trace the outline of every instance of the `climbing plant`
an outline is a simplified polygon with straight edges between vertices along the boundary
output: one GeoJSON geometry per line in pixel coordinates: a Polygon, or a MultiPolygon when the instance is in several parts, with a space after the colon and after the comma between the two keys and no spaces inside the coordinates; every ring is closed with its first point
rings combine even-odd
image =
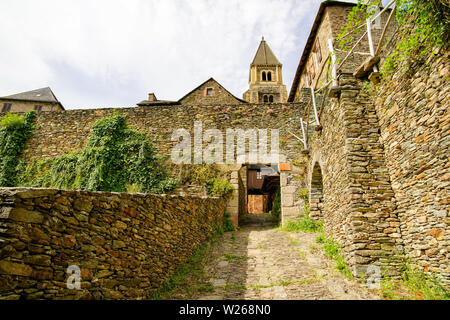
{"type": "Polygon", "coordinates": [[[106,191],[125,192],[132,186],[134,192],[160,193],[169,191],[176,186],[177,181],[169,177],[169,173],[165,169],[164,160],[156,155],[153,141],[149,141],[145,134],[142,134],[128,128],[125,117],[116,113],[111,117],[103,119],[94,124],[91,135],[86,147],[79,152],[60,156],[53,159],[47,159],[33,162],[23,167],[22,173],[19,180],[19,185],[98,191],[106,191]]]}
{"type": "MultiPolygon", "coordinates": [[[[429,54],[434,47],[439,46],[448,46],[450,38],[450,4],[445,0],[396,0],[396,15],[397,21],[400,27],[397,35],[400,40],[396,45],[394,50],[386,58],[382,70],[383,73],[388,73],[398,67],[400,62],[407,60],[420,61],[429,54]]],[[[345,52],[349,51],[354,40],[353,36],[357,35],[365,29],[364,21],[374,13],[359,0],[357,4],[347,16],[347,22],[341,29],[337,37],[338,42],[337,47],[345,52]]],[[[371,4],[380,5],[382,1],[376,1],[371,4]]]]}
{"type": "Polygon", "coordinates": [[[275,195],[272,206],[271,214],[274,219],[274,220],[279,221],[281,216],[281,189],[282,188],[278,187],[276,192],[275,195]]]}
{"type": "Polygon", "coordinates": [[[13,113],[7,113],[0,121],[0,186],[5,187],[11,187],[16,185],[17,175],[18,171],[17,169],[20,157],[24,148],[27,139],[31,136],[33,128],[33,121],[36,115],[36,111],[29,111],[23,116],[13,113]]]}
{"type": "Polygon", "coordinates": [[[429,55],[434,47],[439,46],[448,46],[450,27],[450,8],[449,4],[439,0],[397,0],[397,10],[396,15],[399,25],[404,27],[400,29],[399,36],[400,40],[396,45],[395,49],[385,60],[382,70],[384,74],[389,73],[394,70],[399,66],[401,61],[419,62],[429,55]]]}

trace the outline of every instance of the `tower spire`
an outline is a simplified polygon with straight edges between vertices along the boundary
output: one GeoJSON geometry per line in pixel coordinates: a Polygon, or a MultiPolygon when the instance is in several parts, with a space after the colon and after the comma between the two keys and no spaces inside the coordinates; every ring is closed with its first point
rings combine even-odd
{"type": "Polygon", "coordinates": [[[272,51],[262,35],[261,41],[254,58],[250,65],[249,80],[249,88],[243,95],[244,100],[251,103],[284,103],[287,98],[287,92],[282,80],[282,65],[272,51]]]}

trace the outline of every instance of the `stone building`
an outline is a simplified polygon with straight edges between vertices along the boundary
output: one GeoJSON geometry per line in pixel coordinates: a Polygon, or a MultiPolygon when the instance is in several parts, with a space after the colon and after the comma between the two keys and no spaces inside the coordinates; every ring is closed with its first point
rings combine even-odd
{"type": "Polygon", "coordinates": [[[50,111],[65,110],[62,104],[56,97],[49,86],[44,88],[38,89],[2,97],[0,97],[0,113],[13,112],[24,112],[32,110],[41,111],[50,111]]]}
{"type": "Polygon", "coordinates": [[[244,100],[250,103],[284,103],[287,99],[287,92],[286,87],[283,83],[282,74],[282,65],[276,57],[263,37],[255,55],[255,57],[250,65],[249,80],[249,88],[243,95],[244,100]]]}
{"type": "MultiPolygon", "coordinates": [[[[347,24],[347,19],[348,15],[357,4],[354,3],[339,1],[323,1],[320,6],[299,62],[287,102],[300,101],[304,95],[309,95],[309,91],[301,89],[312,87],[318,88],[327,83],[333,76],[331,68],[332,64],[330,52],[333,52],[336,61],[342,61],[346,54],[339,46],[338,36],[341,32],[341,28],[347,24]]],[[[369,45],[366,35],[355,47],[354,51],[340,68],[336,77],[344,73],[354,73],[357,68],[369,57],[369,45]]],[[[377,46],[382,30],[382,26],[385,25],[391,10],[389,9],[377,18],[372,25],[372,34],[374,46],[377,46]]],[[[381,9],[376,6],[369,6],[367,10],[373,10],[374,15],[381,9]]],[[[354,40],[351,45],[363,35],[364,29],[362,29],[361,33],[354,36],[354,40]]],[[[393,26],[395,23],[395,18],[387,34],[389,38],[392,34],[393,26]]]]}
{"type": "Polygon", "coordinates": [[[210,78],[189,92],[177,101],[161,100],[157,99],[154,93],[150,93],[148,100],[144,100],[136,104],[139,106],[148,106],[171,105],[205,105],[228,104],[233,104],[231,105],[246,103],[245,101],[236,97],[213,78],[210,78]]]}

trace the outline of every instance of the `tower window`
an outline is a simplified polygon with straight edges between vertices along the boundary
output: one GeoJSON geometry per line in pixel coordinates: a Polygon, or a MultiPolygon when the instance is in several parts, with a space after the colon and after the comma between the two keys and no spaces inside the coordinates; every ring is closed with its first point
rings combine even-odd
{"type": "Polygon", "coordinates": [[[262,73],[262,81],[266,81],[266,73],[264,70],[262,73]]]}
{"type": "Polygon", "coordinates": [[[263,99],[264,103],[267,103],[269,100],[267,95],[264,95],[263,99]]]}
{"type": "Polygon", "coordinates": [[[267,75],[267,81],[272,81],[272,79],[271,72],[268,72],[267,75]]]}
{"type": "Polygon", "coordinates": [[[2,110],[3,113],[9,112],[11,109],[11,105],[13,104],[9,103],[4,103],[2,110]]]}
{"type": "Polygon", "coordinates": [[[273,103],[273,99],[274,101],[273,96],[274,95],[270,95],[269,98],[269,102],[272,103],[273,103]]]}

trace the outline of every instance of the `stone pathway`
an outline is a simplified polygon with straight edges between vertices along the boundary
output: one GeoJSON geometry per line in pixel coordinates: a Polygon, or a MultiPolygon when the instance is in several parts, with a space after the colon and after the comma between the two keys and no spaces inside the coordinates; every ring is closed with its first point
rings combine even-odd
{"type": "Polygon", "coordinates": [[[282,231],[274,227],[260,226],[245,226],[233,233],[227,232],[217,241],[209,247],[209,255],[205,263],[203,275],[196,279],[191,279],[191,283],[196,283],[189,289],[189,293],[178,290],[165,298],[174,299],[264,299],[285,300],[292,299],[296,300],[309,299],[380,299],[356,282],[348,280],[334,268],[334,262],[324,254],[319,244],[315,243],[316,233],[298,233],[282,231]]]}

